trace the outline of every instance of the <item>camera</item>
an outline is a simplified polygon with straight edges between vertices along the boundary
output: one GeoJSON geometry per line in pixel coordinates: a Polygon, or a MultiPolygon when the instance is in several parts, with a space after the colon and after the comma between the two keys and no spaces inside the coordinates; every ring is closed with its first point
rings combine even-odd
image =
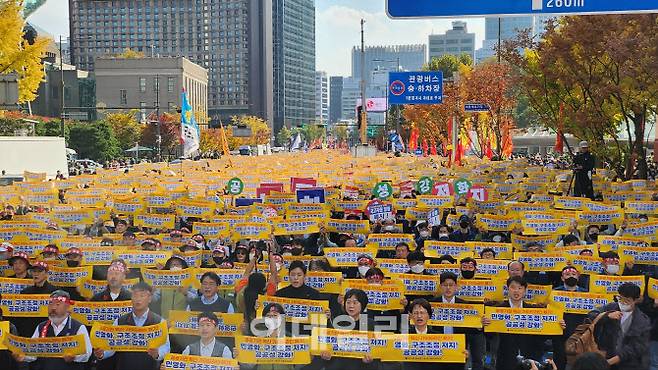
{"type": "Polygon", "coordinates": [[[519,355],[517,358],[517,369],[524,370],[531,370],[533,362],[538,370],[552,370],[553,368],[551,364],[548,361],[540,362],[530,359],[528,359],[523,356],[519,355]]]}

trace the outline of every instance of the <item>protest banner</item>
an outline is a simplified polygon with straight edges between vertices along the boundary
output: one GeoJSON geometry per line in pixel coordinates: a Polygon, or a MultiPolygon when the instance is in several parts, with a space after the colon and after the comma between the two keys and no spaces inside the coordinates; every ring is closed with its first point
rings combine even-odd
{"type": "Polygon", "coordinates": [[[264,200],[264,204],[281,205],[292,203],[296,203],[297,201],[296,194],[288,194],[286,193],[276,194],[273,192],[265,196],[264,200]]]}
{"type": "Polygon", "coordinates": [[[170,194],[152,193],[153,194],[148,194],[143,197],[146,206],[150,208],[170,208],[173,204],[173,199],[170,194]]]}
{"type": "MultiPolygon", "coordinates": [[[[404,259],[377,259],[377,267],[383,271],[386,276],[393,274],[401,274],[406,273],[410,270],[408,262],[404,259]]],[[[427,267],[427,264],[424,266],[427,267]]]]}
{"type": "Polygon", "coordinates": [[[452,207],[454,198],[450,196],[423,195],[416,198],[417,202],[417,207],[430,208],[430,209],[437,208],[452,207]]]}
{"type": "Polygon", "coordinates": [[[35,285],[31,279],[11,278],[0,278],[0,294],[18,294],[24,289],[30,286],[35,285]]]}
{"type": "Polygon", "coordinates": [[[272,227],[268,224],[257,223],[251,222],[245,222],[236,224],[232,228],[232,234],[231,236],[233,240],[248,239],[269,239],[272,232],[272,227]]]}
{"type": "Polygon", "coordinates": [[[542,213],[549,212],[550,207],[548,204],[536,203],[522,203],[517,202],[509,204],[504,206],[508,213],[518,214],[519,215],[523,215],[529,213],[542,213]]]}
{"type": "Polygon", "coordinates": [[[645,284],[645,280],[643,275],[633,276],[625,276],[595,275],[591,275],[590,280],[589,291],[591,292],[605,294],[618,294],[618,289],[621,284],[626,283],[631,283],[640,287],[642,294],[644,294],[645,284]]]}
{"type": "Polygon", "coordinates": [[[238,355],[237,359],[239,363],[252,364],[269,364],[303,365],[311,363],[311,337],[294,338],[284,337],[272,338],[237,336],[235,339],[235,346],[238,351],[238,355]]]}
{"type": "Polygon", "coordinates": [[[7,336],[10,332],[10,322],[8,321],[0,321],[0,350],[6,350],[7,348],[5,344],[4,343],[7,336]]]}
{"type": "Polygon", "coordinates": [[[449,255],[455,258],[462,256],[472,256],[473,251],[472,246],[464,244],[464,243],[448,241],[444,241],[426,240],[424,244],[425,251],[424,249],[425,256],[432,257],[438,257],[444,255],[449,255]]]}
{"type": "Polygon", "coordinates": [[[219,277],[221,281],[221,285],[219,287],[220,290],[233,290],[235,286],[235,283],[243,277],[244,273],[243,269],[227,269],[205,268],[197,268],[195,271],[195,278],[192,283],[194,288],[200,288],[201,285],[200,280],[203,275],[207,272],[212,272],[216,273],[219,277]]]}
{"type": "Polygon", "coordinates": [[[482,318],[484,314],[484,304],[454,304],[435,302],[431,302],[432,310],[432,315],[428,321],[428,325],[433,326],[445,326],[469,328],[482,328],[482,318]]]}
{"type": "Polygon", "coordinates": [[[175,221],[175,215],[169,214],[148,214],[139,212],[135,215],[134,220],[134,225],[138,227],[145,227],[159,229],[173,229],[175,221]]]}
{"type": "Polygon", "coordinates": [[[25,234],[30,240],[35,241],[40,241],[50,243],[55,243],[65,238],[67,234],[67,232],[63,230],[46,230],[26,228],[24,230],[25,234]]]}
{"type": "Polygon", "coordinates": [[[594,224],[601,225],[612,225],[610,224],[620,225],[624,220],[624,214],[620,208],[619,210],[603,211],[583,211],[577,213],[577,220],[579,224],[584,225],[590,225],[594,224]]]}
{"type": "Polygon", "coordinates": [[[351,289],[361,289],[368,295],[368,309],[373,310],[381,310],[379,311],[402,309],[404,308],[401,301],[404,297],[405,293],[405,287],[401,281],[390,281],[389,283],[381,285],[372,285],[361,279],[345,279],[342,284],[341,293],[344,294],[351,289]]]}
{"type": "Polygon", "coordinates": [[[230,215],[221,215],[215,216],[210,219],[210,223],[224,223],[228,224],[228,229],[235,227],[236,224],[242,223],[246,221],[246,217],[241,215],[232,214],[230,215]]]}
{"type": "Polygon", "coordinates": [[[602,235],[596,240],[599,246],[600,252],[614,251],[618,251],[621,247],[626,246],[643,246],[647,244],[650,240],[649,238],[641,237],[617,236],[612,236],[602,235]]]}
{"type": "Polygon", "coordinates": [[[90,338],[93,348],[107,350],[125,352],[145,352],[151,348],[157,348],[161,346],[166,342],[168,335],[167,321],[163,321],[158,324],[154,325],[140,327],[136,326],[120,325],[118,326],[99,323],[94,323],[90,333],[90,338]]]}
{"type": "Polygon", "coordinates": [[[68,237],[59,241],[59,246],[60,250],[65,251],[71,248],[77,248],[81,250],[92,248],[100,248],[100,238],[75,237],[68,237]]]}
{"type": "MultiPolygon", "coordinates": [[[[173,310],[169,312],[169,317],[168,322],[169,334],[176,335],[198,335],[198,318],[199,312],[191,311],[181,311],[173,310]]],[[[216,315],[219,321],[217,325],[218,328],[217,337],[227,337],[232,338],[240,334],[240,327],[244,320],[243,314],[239,313],[221,313],[217,312],[216,315]]]]}
{"type": "Polygon", "coordinates": [[[486,248],[493,249],[495,253],[495,258],[503,260],[508,259],[512,259],[513,255],[512,250],[513,245],[510,243],[482,242],[484,241],[467,241],[465,244],[470,247],[473,251],[476,258],[479,258],[481,252],[486,248]]]}
{"type": "Polygon", "coordinates": [[[383,202],[379,200],[371,200],[366,206],[365,212],[371,222],[375,223],[379,221],[383,221],[388,220],[394,218],[394,211],[393,204],[389,202],[383,202]]]}
{"type": "Polygon", "coordinates": [[[129,301],[101,301],[97,302],[77,301],[71,307],[71,317],[85,325],[90,326],[97,322],[105,324],[111,324],[121,316],[132,312],[132,302],[128,300],[129,301]]]}
{"type": "Polygon", "coordinates": [[[332,267],[356,267],[358,264],[357,257],[364,254],[369,256],[374,259],[378,251],[372,247],[357,247],[351,248],[344,247],[340,248],[324,248],[325,257],[329,262],[332,267]]]}
{"type": "Polygon", "coordinates": [[[433,275],[440,275],[444,272],[449,272],[453,273],[458,276],[460,275],[460,264],[458,263],[453,264],[449,264],[443,263],[445,264],[431,264],[427,265],[425,270],[429,273],[433,275]]]}
{"type": "Polygon", "coordinates": [[[0,303],[0,307],[5,317],[48,317],[48,306],[50,302],[50,296],[47,294],[3,294],[0,303]]]}
{"type": "Polygon", "coordinates": [[[555,209],[576,210],[580,210],[583,208],[583,204],[587,203],[588,199],[579,197],[573,197],[559,196],[554,198],[553,205],[555,209]]]}
{"type": "Polygon", "coordinates": [[[367,245],[373,247],[377,248],[378,251],[387,250],[395,250],[396,245],[400,243],[406,243],[412,250],[415,245],[414,234],[384,233],[386,234],[369,234],[367,241],[367,245]]]}
{"type": "Polygon", "coordinates": [[[356,233],[361,234],[370,234],[370,224],[368,220],[345,220],[327,219],[326,222],[326,227],[328,232],[345,233],[352,234],[356,233]]]}
{"type": "Polygon", "coordinates": [[[125,250],[121,251],[115,251],[114,259],[123,259],[127,263],[130,268],[153,267],[159,264],[164,265],[171,256],[171,252],[162,251],[125,250]]]}
{"type": "MultiPolygon", "coordinates": [[[[569,256],[568,258],[573,266],[582,274],[600,274],[603,270],[603,266],[602,259],[597,256],[592,256],[578,255],[576,256],[569,256]]],[[[584,246],[579,246],[580,249],[584,246]]]]}
{"type": "MultiPolygon", "coordinates": [[[[524,300],[531,303],[540,304],[546,306],[548,302],[550,294],[552,290],[552,286],[548,285],[544,285],[528,284],[525,295],[524,300]]],[[[506,285],[503,286],[504,296],[506,300],[508,297],[508,288],[506,285]]]]}
{"type": "Polygon", "coordinates": [[[201,234],[208,238],[220,238],[229,236],[230,232],[228,223],[208,222],[195,222],[193,225],[193,234],[201,234]]]}
{"type": "Polygon", "coordinates": [[[54,212],[52,215],[51,220],[59,225],[63,227],[69,227],[75,225],[80,225],[91,224],[95,221],[93,215],[88,209],[77,209],[79,210],[68,211],[64,211],[54,212]]]}
{"type": "Polygon", "coordinates": [[[318,221],[317,219],[312,219],[310,220],[279,221],[275,223],[273,232],[275,236],[292,235],[311,234],[320,232],[318,221]]]}
{"type": "Polygon", "coordinates": [[[630,214],[636,214],[655,215],[658,211],[658,201],[631,201],[629,202],[625,202],[624,207],[624,212],[630,214]]]}
{"type": "Polygon", "coordinates": [[[401,199],[397,198],[393,200],[393,203],[395,207],[395,209],[405,209],[412,208],[417,206],[417,200],[412,198],[410,199],[401,199]]]}
{"type": "MultiPolygon", "coordinates": [[[[341,286],[343,277],[341,272],[308,271],[305,276],[305,285],[315,289],[321,293],[330,294],[339,294],[341,291],[341,286]]],[[[289,282],[289,277],[287,273],[283,277],[283,281],[281,285],[286,286],[289,282]]]]}
{"type": "Polygon", "coordinates": [[[144,210],[145,206],[141,197],[115,197],[112,208],[116,214],[121,214],[134,215],[140,213],[144,210]]]}
{"type": "Polygon", "coordinates": [[[526,268],[526,271],[560,271],[567,265],[568,259],[563,253],[543,253],[521,252],[516,252],[513,257],[524,264],[526,268]]]}
{"type": "Polygon", "coordinates": [[[285,205],[284,206],[287,214],[288,213],[313,212],[322,212],[327,210],[327,204],[323,203],[290,203],[285,205]]]}
{"type": "Polygon", "coordinates": [[[285,314],[285,318],[287,322],[306,323],[310,323],[314,325],[326,326],[327,318],[327,314],[329,311],[329,302],[324,300],[310,300],[294,298],[287,298],[272,296],[259,295],[257,301],[256,310],[258,318],[262,317],[262,308],[271,303],[275,303],[279,304],[284,308],[285,314]]]}
{"type": "Polygon", "coordinates": [[[552,308],[513,308],[493,307],[487,306],[485,309],[485,316],[491,320],[491,324],[485,326],[484,331],[490,333],[520,334],[541,335],[562,335],[563,330],[559,323],[563,317],[563,312],[552,308]]]}
{"type": "Polygon", "coordinates": [[[188,268],[180,270],[164,270],[142,267],[141,272],[143,280],[154,288],[159,289],[177,289],[190,286],[196,278],[195,271],[193,268],[188,268]]]}
{"type": "Polygon", "coordinates": [[[460,363],[462,364],[466,362],[466,340],[464,334],[391,334],[387,334],[371,340],[372,349],[372,357],[381,359],[382,362],[421,362],[444,363],[460,363]]]}
{"type": "Polygon", "coordinates": [[[439,276],[432,275],[412,274],[403,273],[395,275],[394,279],[400,279],[405,287],[407,295],[413,295],[434,296],[439,290],[440,281],[439,280],[439,276]]]}
{"type": "Polygon", "coordinates": [[[45,246],[45,243],[40,241],[32,241],[28,239],[23,236],[16,236],[11,242],[14,249],[14,253],[19,252],[23,252],[27,254],[32,257],[38,257],[41,252],[45,246]]]}
{"type": "Polygon", "coordinates": [[[332,205],[332,210],[339,212],[362,210],[366,210],[365,209],[367,203],[364,201],[334,201],[330,204],[332,205]]]}
{"type": "Polygon", "coordinates": [[[469,302],[481,302],[485,299],[496,301],[503,300],[504,296],[503,287],[505,285],[503,280],[484,280],[460,279],[458,286],[457,296],[469,302]]]}
{"type": "Polygon", "coordinates": [[[317,327],[313,327],[311,335],[312,340],[311,347],[311,354],[317,356],[327,352],[333,357],[356,358],[362,358],[366,355],[371,353],[371,348],[370,344],[373,333],[366,332],[367,328],[363,328],[355,327],[354,330],[341,330],[317,327]]]}
{"type": "Polygon", "coordinates": [[[522,219],[523,235],[562,235],[567,234],[571,225],[570,220],[566,219],[533,220],[522,219]]]}
{"type": "Polygon", "coordinates": [[[478,216],[477,220],[477,224],[484,230],[491,232],[500,232],[511,231],[518,224],[518,220],[513,217],[503,215],[483,214],[478,216]]]}
{"type": "Polygon", "coordinates": [[[31,338],[26,338],[11,334],[7,334],[4,343],[8,350],[14,353],[21,354],[27,356],[45,358],[61,358],[65,356],[74,356],[83,354],[87,352],[85,336],[81,334],[72,336],[47,337],[31,338]]]}
{"type": "Polygon", "coordinates": [[[185,355],[172,353],[169,353],[165,355],[161,370],[202,370],[200,369],[209,370],[239,370],[240,368],[237,360],[214,357],[198,356],[185,355]]]}
{"type": "MultiPolygon", "coordinates": [[[[405,212],[405,219],[408,221],[426,220],[428,218],[429,212],[432,210],[428,208],[415,207],[411,207],[413,208],[407,208],[405,212]]],[[[451,215],[447,216],[450,218],[451,215]]],[[[454,225],[450,225],[451,227],[454,225]]]]}
{"type": "Polygon", "coordinates": [[[81,281],[92,277],[93,266],[85,266],[69,268],[70,267],[61,267],[54,264],[49,267],[49,275],[48,279],[51,284],[60,287],[76,287],[81,281]]]}
{"type": "Polygon", "coordinates": [[[647,238],[654,242],[658,241],[658,221],[650,221],[645,223],[630,225],[624,230],[624,234],[629,236],[647,238]]]}
{"type": "Polygon", "coordinates": [[[476,259],[477,265],[477,277],[491,279],[498,278],[500,279],[507,278],[507,271],[509,260],[504,260],[480,259],[476,259]]]}
{"type": "Polygon", "coordinates": [[[658,248],[653,248],[642,246],[622,246],[620,250],[620,257],[624,256],[628,256],[632,258],[633,263],[637,264],[648,265],[658,265],[658,248]]]}
{"type": "Polygon", "coordinates": [[[528,243],[537,243],[541,245],[547,249],[554,246],[558,241],[560,237],[559,235],[547,235],[529,236],[513,234],[511,236],[511,240],[514,250],[523,250],[528,243]]]}
{"type": "Polygon", "coordinates": [[[648,288],[647,286],[648,292],[648,296],[653,299],[658,299],[658,279],[652,278],[650,277],[648,281],[648,288]]]}
{"type": "Polygon", "coordinates": [[[548,298],[549,306],[552,306],[567,313],[578,314],[586,314],[595,309],[613,302],[613,295],[607,294],[601,294],[586,292],[576,292],[553,290],[548,298]]]}

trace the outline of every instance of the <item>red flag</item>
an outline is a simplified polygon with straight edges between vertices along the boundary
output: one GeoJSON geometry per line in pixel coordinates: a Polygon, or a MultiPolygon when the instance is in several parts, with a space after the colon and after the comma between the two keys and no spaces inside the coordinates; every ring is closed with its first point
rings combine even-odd
{"type": "Polygon", "coordinates": [[[490,142],[485,144],[485,153],[484,153],[486,157],[490,160],[492,159],[494,154],[492,148],[491,149],[491,144],[490,142]]]}
{"type": "Polygon", "coordinates": [[[435,141],[432,139],[430,143],[430,155],[434,156],[437,155],[437,150],[435,141]]]}
{"type": "Polygon", "coordinates": [[[429,150],[428,142],[426,138],[423,138],[422,143],[423,156],[428,156],[429,150]]]}
{"type": "Polygon", "coordinates": [[[464,152],[464,147],[460,140],[459,142],[455,153],[455,162],[454,162],[456,166],[462,166],[462,159],[464,152]]]}
{"type": "Polygon", "coordinates": [[[563,133],[561,129],[558,129],[557,133],[556,140],[554,148],[554,151],[558,153],[563,153],[564,150],[563,133]]]}

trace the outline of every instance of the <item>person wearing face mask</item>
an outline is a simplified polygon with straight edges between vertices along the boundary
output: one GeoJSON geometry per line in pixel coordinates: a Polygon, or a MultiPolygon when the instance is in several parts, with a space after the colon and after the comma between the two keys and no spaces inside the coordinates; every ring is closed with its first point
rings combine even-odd
{"type": "Polygon", "coordinates": [[[226,256],[226,249],[218,244],[213,248],[211,258],[208,262],[205,263],[200,267],[205,268],[219,268],[224,262],[228,260],[226,256]]]}
{"type": "MultiPolygon", "coordinates": [[[[191,300],[197,297],[196,290],[189,286],[181,286],[176,289],[155,289],[153,296],[154,306],[154,311],[165,319],[168,319],[169,311],[174,310],[181,311],[186,309],[188,300],[191,300]]],[[[163,270],[179,271],[189,268],[188,263],[180,256],[174,255],[167,260],[164,266],[163,270]]]]}
{"type": "MultiPolygon", "coordinates": [[[[49,274],[49,265],[45,262],[41,261],[37,261],[30,266],[31,276],[32,274],[33,285],[23,289],[20,294],[50,294],[59,289],[48,282],[49,274]]],[[[20,335],[25,337],[29,337],[40,322],[40,318],[30,317],[22,317],[13,319],[20,335]]]]}
{"type": "Polygon", "coordinates": [[[192,239],[187,239],[183,245],[179,248],[180,252],[184,253],[197,251],[201,249],[196,241],[192,239]]]}
{"type": "Polygon", "coordinates": [[[598,316],[601,312],[607,312],[607,318],[619,321],[616,348],[606,356],[608,364],[615,370],[646,370],[649,366],[649,344],[651,325],[649,318],[640,309],[638,304],[641,298],[641,290],[637,285],[630,283],[622,283],[618,289],[618,294],[615,298],[616,301],[591,311],[587,316],[591,318],[598,316]]]}
{"type": "Polygon", "coordinates": [[[199,249],[204,250],[208,249],[206,243],[205,237],[201,234],[194,234],[191,239],[195,241],[196,242],[199,249]]]}
{"type": "Polygon", "coordinates": [[[42,261],[56,261],[59,255],[59,250],[57,246],[52,244],[50,244],[45,246],[40,255],[42,261]]]}
{"type": "Polygon", "coordinates": [[[628,276],[639,275],[639,272],[636,271],[634,266],[632,262],[628,262],[623,266],[620,265],[620,261],[619,254],[614,251],[609,251],[598,254],[602,259],[603,270],[602,273],[604,275],[617,275],[628,276]],[[620,275],[620,271],[622,272],[620,275]]]}
{"type": "Polygon", "coordinates": [[[236,246],[234,253],[231,258],[232,262],[243,263],[249,263],[250,261],[249,257],[249,253],[246,246],[240,244],[236,246]]]}
{"type": "Polygon", "coordinates": [[[477,271],[477,261],[471,257],[467,257],[460,260],[460,273],[463,279],[473,279],[477,271]]]}
{"type": "Polygon", "coordinates": [[[73,268],[74,267],[80,267],[81,262],[82,258],[82,252],[79,248],[73,247],[72,247],[67,250],[65,254],[67,267],[73,268]]]}
{"type": "MultiPolygon", "coordinates": [[[[274,303],[269,303],[262,309],[262,319],[253,320],[250,324],[250,330],[254,336],[260,337],[277,338],[288,337],[290,333],[286,332],[285,317],[286,314],[284,309],[280,304],[274,303]]],[[[263,370],[294,370],[296,365],[278,364],[254,364],[240,363],[240,369],[263,370]]],[[[240,349],[236,347],[234,355],[237,357],[240,349]]]]}
{"type": "Polygon", "coordinates": [[[375,261],[370,255],[362,254],[357,257],[357,266],[356,270],[352,267],[347,269],[343,274],[345,278],[358,278],[363,279],[370,268],[375,267],[376,265],[375,261]]]}
{"type": "Polygon", "coordinates": [[[591,225],[587,228],[586,233],[586,242],[588,245],[595,244],[598,242],[598,238],[600,233],[600,228],[595,225],[591,225]]]}
{"type": "Polygon", "coordinates": [[[450,229],[447,225],[443,224],[438,227],[438,236],[437,240],[442,241],[450,241],[450,229]]]}
{"type": "Polygon", "coordinates": [[[477,235],[477,231],[472,225],[471,218],[467,215],[462,215],[459,219],[459,228],[453,232],[450,236],[450,241],[459,242],[474,241],[477,235]]]}
{"type": "Polygon", "coordinates": [[[416,245],[419,246],[424,245],[424,241],[430,239],[431,237],[431,233],[428,225],[427,222],[421,221],[416,224],[416,228],[417,234],[415,241],[416,245]]]}
{"type": "MultiPolygon", "coordinates": [[[[566,361],[565,344],[567,339],[571,336],[578,325],[582,324],[587,315],[570,313],[564,313],[563,319],[567,323],[562,336],[554,336],[552,339],[554,355],[554,360],[558,370],[562,370],[566,369],[566,361]]],[[[556,291],[587,292],[588,290],[578,285],[580,278],[580,272],[573,266],[567,266],[562,269],[561,276],[563,284],[552,289],[556,291]]]]}
{"type": "Polygon", "coordinates": [[[30,357],[23,355],[16,355],[15,357],[18,362],[27,362],[31,363],[31,368],[42,370],[83,370],[92,353],[92,347],[86,327],[70,316],[70,307],[72,303],[71,299],[67,292],[60,290],[56,290],[50,294],[50,301],[48,307],[48,320],[38,324],[31,338],[59,337],[68,336],[82,335],[86,345],[86,352],[77,356],[69,355],[65,355],[61,358],[41,358],[30,357]]]}

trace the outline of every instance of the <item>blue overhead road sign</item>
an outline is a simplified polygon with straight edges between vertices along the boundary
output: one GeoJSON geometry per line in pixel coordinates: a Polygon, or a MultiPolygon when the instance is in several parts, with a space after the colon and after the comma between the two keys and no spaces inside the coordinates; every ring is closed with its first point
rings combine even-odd
{"type": "Polygon", "coordinates": [[[489,112],[490,108],[489,105],[481,103],[466,103],[464,106],[464,111],[467,112],[475,113],[484,112],[489,112]]]}
{"type": "Polygon", "coordinates": [[[387,13],[392,18],[437,17],[495,16],[502,15],[555,14],[600,14],[652,12],[658,12],[658,0],[467,0],[463,1],[449,0],[387,0],[387,13]]]}
{"type": "Polygon", "coordinates": [[[389,83],[388,100],[389,104],[438,104],[442,103],[443,91],[443,76],[441,71],[434,71],[430,72],[389,72],[389,83]]]}

